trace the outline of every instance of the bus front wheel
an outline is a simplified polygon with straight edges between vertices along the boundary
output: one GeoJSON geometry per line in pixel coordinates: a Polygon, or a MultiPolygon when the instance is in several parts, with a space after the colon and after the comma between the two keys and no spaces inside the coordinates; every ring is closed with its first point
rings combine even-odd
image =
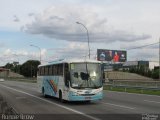
{"type": "Polygon", "coordinates": [[[60,89],[59,94],[59,98],[60,102],[64,102],[63,98],[62,97],[62,91],[60,89]]]}

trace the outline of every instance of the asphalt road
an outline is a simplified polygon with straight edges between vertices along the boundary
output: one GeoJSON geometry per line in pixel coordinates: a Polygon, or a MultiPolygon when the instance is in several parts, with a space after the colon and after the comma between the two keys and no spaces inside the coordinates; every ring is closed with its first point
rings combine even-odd
{"type": "Polygon", "coordinates": [[[5,82],[0,82],[0,93],[6,100],[17,112],[17,113],[27,115],[34,115],[34,119],[39,120],[53,120],[59,120],[63,119],[68,120],[107,120],[141,120],[146,117],[158,117],[154,120],[159,120],[160,118],[160,96],[143,95],[137,94],[132,94],[116,92],[104,91],[104,99],[101,101],[93,102],[89,103],[79,102],[72,102],[62,103],[58,101],[58,99],[52,97],[48,98],[44,98],[41,93],[40,94],[37,90],[37,84],[35,83],[18,82],[14,81],[3,81],[5,82]]]}

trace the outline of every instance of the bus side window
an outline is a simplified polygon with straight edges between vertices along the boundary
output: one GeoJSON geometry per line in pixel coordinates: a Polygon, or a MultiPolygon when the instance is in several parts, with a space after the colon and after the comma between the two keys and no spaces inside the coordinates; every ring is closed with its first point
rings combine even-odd
{"type": "Polygon", "coordinates": [[[44,73],[45,70],[43,66],[42,68],[42,75],[46,75],[44,73]]]}
{"type": "Polygon", "coordinates": [[[52,66],[49,66],[49,75],[52,75],[52,66]]]}
{"type": "Polygon", "coordinates": [[[45,75],[48,75],[48,66],[46,66],[45,69],[45,75]]]}
{"type": "Polygon", "coordinates": [[[57,74],[59,77],[60,73],[60,64],[58,64],[57,67],[57,74]]]}
{"type": "Polygon", "coordinates": [[[63,75],[63,64],[60,64],[59,67],[59,75],[63,75]]]}
{"type": "Polygon", "coordinates": [[[57,65],[55,65],[54,68],[54,75],[57,75],[57,65]]]}
{"type": "Polygon", "coordinates": [[[55,75],[55,69],[53,68],[55,68],[53,64],[52,67],[52,75],[55,75]]]}
{"type": "Polygon", "coordinates": [[[41,72],[42,68],[40,66],[38,69],[38,75],[41,76],[41,72]]]}
{"type": "Polygon", "coordinates": [[[41,75],[44,75],[44,67],[41,67],[41,75]]]}
{"type": "Polygon", "coordinates": [[[40,75],[40,68],[38,68],[37,71],[37,75],[40,75]]]}

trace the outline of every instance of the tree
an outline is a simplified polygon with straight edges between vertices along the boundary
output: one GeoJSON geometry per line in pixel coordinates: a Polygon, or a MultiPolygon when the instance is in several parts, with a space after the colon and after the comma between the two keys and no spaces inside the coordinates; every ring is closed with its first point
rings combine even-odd
{"type": "Polygon", "coordinates": [[[145,72],[145,68],[142,64],[140,67],[139,65],[139,74],[144,76],[145,72]]]}
{"type": "Polygon", "coordinates": [[[7,63],[5,66],[6,69],[10,69],[13,70],[14,68],[14,67],[13,63],[7,63]]]}
{"type": "Polygon", "coordinates": [[[5,66],[6,69],[10,69],[11,71],[16,73],[20,73],[20,69],[21,65],[17,64],[14,64],[14,62],[12,63],[7,63],[5,66]]]}
{"type": "Polygon", "coordinates": [[[21,69],[20,67],[21,71],[20,69],[22,75],[24,75],[26,77],[37,77],[38,64],[39,65],[40,65],[40,61],[34,60],[30,60],[26,61],[26,62],[22,64],[21,69]]]}
{"type": "Polygon", "coordinates": [[[159,69],[155,70],[152,72],[152,78],[154,79],[158,79],[159,77],[159,69]]]}

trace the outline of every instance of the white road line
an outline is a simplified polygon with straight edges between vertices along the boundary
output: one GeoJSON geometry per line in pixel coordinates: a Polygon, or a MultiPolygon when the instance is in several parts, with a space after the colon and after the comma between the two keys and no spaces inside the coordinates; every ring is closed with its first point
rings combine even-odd
{"type": "Polygon", "coordinates": [[[150,102],[160,104],[160,102],[156,101],[144,100],[146,102],[150,102]]]}
{"type": "Polygon", "coordinates": [[[101,102],[103,104],[114,106],[123,108],[128,109],[134,109],[136,108],[126,106],[114,104],[113,103],[109,103],[101,102]]]}
{"type": "Polygon", "coordinates": [[[41,100],[46,102],[57,106],[68,110],[81,115],[91,119],[94,120],[100,120],[100,119],[86,114],[84,113],[71,108],[58,104],[45,99],[39,97],[28,93],[23,91],[12,88],[1,84],[1,86],[2,86],[9,89],[14,90],[14,91],[22,93],[27,95],[41,100]]]}
{"type": "Polygon", "coordinates": [[[20,97],[16,97],[16,99],[25,99],[27,97],[22,97],[18,96],[20,97]]]}

